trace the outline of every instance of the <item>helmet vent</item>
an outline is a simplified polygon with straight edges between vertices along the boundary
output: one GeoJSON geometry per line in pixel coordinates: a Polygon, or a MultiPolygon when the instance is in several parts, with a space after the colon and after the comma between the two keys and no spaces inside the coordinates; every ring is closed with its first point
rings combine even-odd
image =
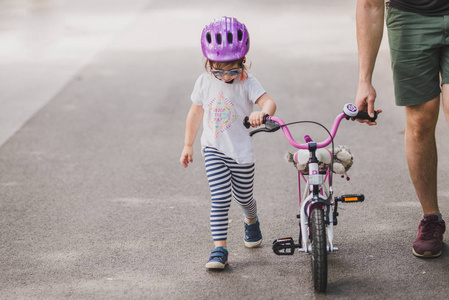
{"type": "Polygon", "coordinates": [[[222,43],[222,35],[221,34],[217,34],[216,37],[216,39],[217,43],[221,45],[222,43]]]}
{"type": "Polygon", "coordinates": [[[232,44],[233,40],[233,36],[232,33],[229,32],[227,35],[227,40],[228,44],[232,44]]]}
{"type": "Polygon", "coordinates": [[[241,41],[242,41],[243,37],[243,33],[242,30],[238,30],[238,40],[241,41]]]}
{"type": "Polygon", "coordinates": [[[210,32],[207,32],[206,37],[207,41],[209,44],[212,43],[212,40],[210,32]]]}

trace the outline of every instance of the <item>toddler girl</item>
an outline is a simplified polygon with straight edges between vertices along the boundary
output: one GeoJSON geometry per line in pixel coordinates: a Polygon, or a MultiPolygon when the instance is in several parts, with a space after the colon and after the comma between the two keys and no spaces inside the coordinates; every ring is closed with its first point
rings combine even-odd
{"type": "Polygon", "coordinates": [[[256,78],[247,72],[244,64],[250,45],[249,35],[245,25],[230,17],[215,20],[203,29],[201,40],[202,51],[206,59],[206,71],[197,79],[191,96],[192,104],[187,116],[184,148],[179,162],[186,168],[193,160],[193,145],[202,120],[203,128],[201,139],[202,153],[205,159],[206,172],[210,188],[212,203],[210,217],[210,226],[215,248],[211,252],[209,260],[206,265],[206,269],[223,269],[228,261],[228,251],[226,242],[228,226],[228,212],[232,198],[240,207],[244,215],[245,233],[244,242],[246,247],[251,248],[260,246],[262,240],[257,213],[256,201],[253,196],[255,161],[252,140],[243,124],[243,119],[249,115],[249,121],[253,127],[261,126],[264,115],[274,115],[276,108],[276,104],[259,83],[256,78]],[[253,111],[254,103],[260,107],[260,111],[253,111]]]}

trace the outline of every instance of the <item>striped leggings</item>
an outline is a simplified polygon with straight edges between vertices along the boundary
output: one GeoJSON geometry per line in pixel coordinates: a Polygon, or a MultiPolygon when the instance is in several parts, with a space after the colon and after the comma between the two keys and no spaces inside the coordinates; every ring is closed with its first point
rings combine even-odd
{"type": "Polygon", "coordinates": [[[251,219],[257,217],[257,208],[256,201],[253,196],[253,188],[255,167],[254,163],[248,164],[239,164],[214,148],[207,147],[204,151],[206,171],[211,193],[211,197],[212,203],[210,217],[210,224],[212,236],[214,241],[226,240],[228,228],[228,213],[231,203],[232,197],[237,202],[246,218],[251,219]]]}

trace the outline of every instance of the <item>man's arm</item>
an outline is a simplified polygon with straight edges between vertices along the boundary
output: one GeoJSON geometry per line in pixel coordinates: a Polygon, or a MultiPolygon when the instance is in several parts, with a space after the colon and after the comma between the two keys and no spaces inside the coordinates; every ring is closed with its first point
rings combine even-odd
{"type": "MultiPolygon", "coordinates": [[[[372,77],[377,56],[383,34],[385,4],[384,0],[358,0],[357,3],[356,13],[357,35],[359,66],[359,82],[355,105],[360,109],[358,110],[367,111],[372,118],[374,115],[374,104],[376,97],[376,92],[372,84],[372,77]]],[[[364,121],[370,125],[375,125],[375,122],[364,121]]]]}

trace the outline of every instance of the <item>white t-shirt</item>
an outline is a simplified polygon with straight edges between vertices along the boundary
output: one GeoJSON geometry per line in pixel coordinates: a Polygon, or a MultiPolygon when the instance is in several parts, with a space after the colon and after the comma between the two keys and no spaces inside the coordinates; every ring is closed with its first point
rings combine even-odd
{"type": "Polygon", "coordinates": [[[191,97],[193,103],[202,106],[204,110],[203,125],[203,132],[201,138],[202,150],[206,147],[213,147],[230,157],[240,164],[255,163],[254,151],[251,138],[249,135],[249,130],[244,127],[243,122],[245,116],[249,116],[253,110],[254,103],[266,92],[257,79],[250,74],[242,82],[238,76],[232,83],[227,83],[216,78],[211,73],[203,73],[196,81],[191,97]]]}

